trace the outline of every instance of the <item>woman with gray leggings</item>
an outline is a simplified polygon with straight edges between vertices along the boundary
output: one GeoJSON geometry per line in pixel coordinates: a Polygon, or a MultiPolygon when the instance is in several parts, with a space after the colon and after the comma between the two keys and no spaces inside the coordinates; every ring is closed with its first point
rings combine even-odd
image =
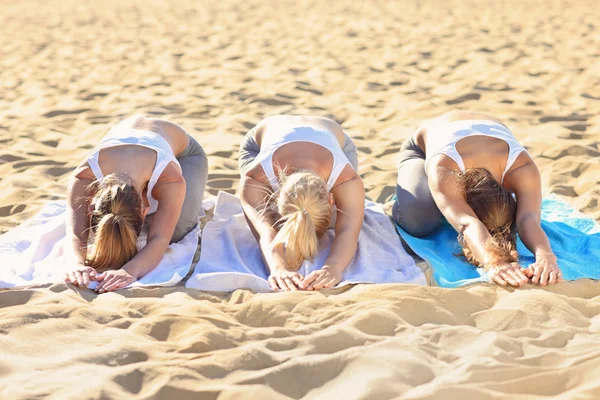
{"type": "Polygon", "coordinates": [[[261,249],[269,276],[268,281],[274,290],[316,290],[334,286],[341,281],[343,272],[354,256],[357,246],[358,237],[364,217],[364,186],[357,172],[358,163],[356,148],[339,124],[327,118],[280,115],[266,118],[246,135],[239,154],[239,161],[241,176],[241,199],[244,213],[261,249]],[[305,277],[297,271],[305,260],[313,260],[318,250],[318,241],[331,225],[335,207],[335,238],[329,255],[322,269],[312,272],[305,277]]]}
{"type": "Polygon", "coordinates": [[[464,255],[469,262],[486,270],[493,281],[501,285],[519,286],[531,279],[532,283],[553,284],[561,280],[561,273],[547,237],[540,225],[541,205],[541,178],[535,163],[524,147],[518,142],[507,126],[493,116],[477,112],[457,110],[426,121],[406,140],[401,149],[393,217],[398,225],[413,236],[425,236],[433,232],[445,218],[457,230],[464,255]],[[515,238],[517,230],[526,247],[535,255],[536,262],[524,270],[519,263],[515,238]]]}
{"type": "Polygon", "coordinates": [[[109,131],[94,151],[86,157],[72,175],[69,183],[67,231],[68,240],[67,255],[69,267],[64,280],[77,285],[87,286],[91,280],[99,281],[98,292],[115,290],[124,287],[156,268],[171,242],[178,242],[198,224],[208,169],[206,154],[196,140],[180,127],[168,121],[138,115],[120,122],[109,131]],[[148,237],[146,245],[138,251],[137,240],[145,221],[148,226],[148,237]],[[94,243],[92,248],[88,255],[88,242],[94,243]]]}

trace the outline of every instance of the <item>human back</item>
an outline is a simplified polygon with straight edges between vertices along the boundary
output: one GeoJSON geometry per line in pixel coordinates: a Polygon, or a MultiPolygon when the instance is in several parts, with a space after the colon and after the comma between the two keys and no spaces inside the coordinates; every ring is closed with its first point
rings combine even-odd
{"type": "Polygon", "coordinates": [[[156,267],[169,243],[179,241],[197,224],[207,175],[207,158],[201,146],[180,127],[168,121],[136,115],[121,122],[113,127],[73,173],[69,183],[68,234],[72,241],[71,252],[73,270],[67,278],[71,283],[86,284],[79,279],[75,282],[72,277],[84,273],[91,277],[95,271],[119,271],[108,275],[102,274],[108,279],[99,285],[100,290],[115,290],[117,282],[126,285],[156,267]],[[148,238],[145,246],[139,250],[137,246],[137,240],[146,219],[148,227],[148,238]],[[92,251],[88,251],[88,244],[93,244],[92,251]]]}
{"type": "MultiPolygon", "coordinates": [[[[138,184],[146,183],[150,180],[155,169],[159,151],[174,158],[184,150],[187,144],[186,132],[176,125],[167,121],[147,118],[140,115],[136,115],[121,122],[112,128],[101,141],[97,148],[97,161],[101,171],[92,171],[97,175],[101,174],[105,176],[115,172],[125,172],[138,184]]],[[[85,162],[89,164],[91,160],[88,158],[85,162]]],[[[95,179],[102,179],[98,175],[95,179]]]]}
{"type": "Polygon", "coordinates": [[[507,127],[498,119],[488,114],[474,111],[454,110],[424,122],[415,133],[416,142],[424,151],[426,158],[425,166],[428,174],[440,166],[464,173],[467,169],[476,168],[483,168],[489,171],[494,179],[502,183],[507,172],[532,161],[531,158],[507,127]],[[510,159],[512,150],[515,159],[510,159]]]}
{"type": "Polygon", "coordinates": [[[257,159],[261,160],[261,165],[250,172],[257,179],[269,182],[276,189],[278,183],[272,179],[280,177],[278,170],[286,170],[289,174],[295,170],[311,170],[329,184],[329,190],[335,185],[356,177],[356,172],[352,165],[343,153],[342,149],[346,143],[346,136],[342,128],[334,121],[327,118],[284,115],[278,115],[264,119],[255,129],[255,139],[260,149],[257,159]],[[340,168],[336,172],[336,162],[340,168]]]}
{"type": "Polygon", "coordinates": [[[406,139],[400,152],[393,217],[397,224],[413,236],[428,236],[446,219],[456,230],[464,255],[470,263],[489,271],[493,280],[500,284],[522,285],[531,276],[533,282],[554,283],[561,277],[548,240],[540,226],[541,192],[540,174],[534,162],[526,150],[500,120],[485,113],[458,110],[450,112],[424,122],[411,137],[406,139]],[[522,272],[516,249],[516,231],[529,250],[538,255],[536,268],[522,272]],[[539,275],[542,270],[554,275],[539,275]]]}

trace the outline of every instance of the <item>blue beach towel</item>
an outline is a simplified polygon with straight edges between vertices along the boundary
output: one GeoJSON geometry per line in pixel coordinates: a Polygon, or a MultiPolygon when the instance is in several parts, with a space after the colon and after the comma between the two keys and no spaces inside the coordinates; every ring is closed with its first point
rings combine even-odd
{"type": "MultiPolygon", "coordinates": [[[[581,278],[600,279],[600,225],[593,219],[582,214],[563,201],[552,195],[544,199],[542,205],[542,227],[549,239],[553,250],[558,259],[558,264],[565,280],[573,280],[581,278]]],[[[460,253],[460,247],[457,241],[457,232],[445,221],[435,232],[425,238],[417,238],[410,235],[396,225],[397,230],[402,237],[415,253],[428,262],[432,266],[434,282],[441,287],[453,288],[476,282],[489,282],[489,278],[482,269],[474,267],[462,258],[454,255],[460,253]]],[[[524,245],[519,238],[517,244],[517,249],[520,255],[520,263],[525,267],[534,262],[534,256],[524,245]]]]}

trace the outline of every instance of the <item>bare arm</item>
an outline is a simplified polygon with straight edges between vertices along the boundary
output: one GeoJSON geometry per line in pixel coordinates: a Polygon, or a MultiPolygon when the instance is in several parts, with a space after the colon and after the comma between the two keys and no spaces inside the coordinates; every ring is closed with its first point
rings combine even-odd
{"type": "Polygon", "coordinates": [[[536,261],[530,268],[533,276],[532,281],[535,283],[540,282],[543,286],[547,283],[553,284],[561,279],[561,273],[557,264],[557,258],[554,254],[547,236],[541,226],[541,206],[542,200],[540,175],[536,165],[532,161],[508,173],[507,178],[517,198],[517,214],[516,218],[517,230],[521,239],[525,245],[535,256],[536,261]]]}
{"type": "Polygon", "coordinates": [[[355,255],[357,249],[358,239],[364,219],[364,187],[361,177],[357,176],[334,187],[331,192],[335,200],[337,208],[336,233],[329,255],[322,269],[309,274],[302,283],[301,288],[311,290],[333,287],[341,281],[344,271],[355,255]]]}
{"type": "Polygon", "coordinates": [[[484,225],[478,218],[465,199],[454,171],[438,166],[436,170],[429,174],[428,182],[433,197],[438,207],[444,216],[457,232],[462,233],[472,252],[474,257],[481,265],[485,266],[487,255],[485,249],[485,244],[491,237],[488,231],[484,225]]]}
{"type": "Polygon", "coordinates": [[[514,286],[519,286],[528,280],[518,263],[513,263],[506,260],[496,260],[493,254],[486,251],[486,244],[491,237],[486,227],[478,218],[466,201],[454,172],[446,167],[438,166],[435,170],[429,171],[429,186],[433,197],[441,212],[455,229],[462,234],[477,261],[488,273],[493,281],[502,285],[510,284],[514,286]]]}
{"type": "Polygon", "coordinates": [[[272,218],[269,213],[264,212],[267,204],[267,198],[270,193],[270,185],[266,183],[249,176],[242,176],[240,186],[241,186],[240,195],[243,210],[250,227],[258,242],[265,261],[270,272],[279,269],[285,269],[286,265],[282,249],[279,247],[275,249],[271,249],[271,244],[277,233],[273,226],[275,222],[272,218]]]}
{"type": "Polygon", "coordinates": [[[153,189],[153,197],[160,203],[149,228],[148,239],[145,246],[127,263],[119,270],[107,271],[98,276],[97,280],[101,281],[97,289],[100,293],[115,290],[126,286],[156,268],[167,250],[176,225],[180,215],[186,192],[186,182],[177,169],[171,165],[166,168],[153,189]]]}
{"type": "Polygon", "coordinates": [[[337,210],[337,214],[335,230],[336,234],[328,257],[324,267],[330,268],[342,274],[355,255],[359,235],[364,219],[364,203],[365,199],[364,186],[361,178],[357,176],[356,178],[345,182],[332,189],[332,193],[336,203],[337,210]]]}
{"type": "Polygon", "coordinates": [[[70,255],[79,265],[84,265],[87,252],[87,246],[89,234],[89,220],[88,215],[89,199],[88,186],[94,181],[90,177],[89,167],[85,166],[80,166],[69,179],[68,188],[66,232],[69,248],[70,255]]]}

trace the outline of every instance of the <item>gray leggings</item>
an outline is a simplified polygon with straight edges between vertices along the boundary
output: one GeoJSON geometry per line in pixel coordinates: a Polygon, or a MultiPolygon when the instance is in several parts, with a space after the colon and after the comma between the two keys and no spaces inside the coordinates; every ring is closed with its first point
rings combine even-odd
{"type": "Polygon", "coordinates": [[[395,222],[407,232],[413,236],[420,237],[430,234],[440,225],[444,218],[433,198],[428,185],[428,179],[425,169],[425,154],[411,135],[404,143],[400,151],[400,160],[398,166],[398,176],[396,188],[396,200],[393,206],[392,214],[395,222]]]}
{"type": "MultiPolygon", "coordinates": [[[[201,215],[203,196],[208,177],[208,162],[206,154],[200,144],[192,137],[188,133],[188,144],[184,151],[176,157],[181,166],[183,176],[186,183],[186,193],[180,216],[171,239],[171,243],[178,242],[194,228],[197,224],[201,215]]],[[[150,225],[153,215],[147,217],[148,224],[150,225]]]]}
{"type": "MultiPolygon", "coordinates": [[[[239,168],[242,175],[244,175],[248,170],[254,166],[254,160],[260,151],[260,147],[255,139],[255,131],[253,129],[246,134],[240,149],[238,160],[239,168]]],[[[344,134],[345,138],[344,145],[342,149],[354,170],[358,171],[358,160],[357,149],[351,138],[346,134],[344,134]]]]}

